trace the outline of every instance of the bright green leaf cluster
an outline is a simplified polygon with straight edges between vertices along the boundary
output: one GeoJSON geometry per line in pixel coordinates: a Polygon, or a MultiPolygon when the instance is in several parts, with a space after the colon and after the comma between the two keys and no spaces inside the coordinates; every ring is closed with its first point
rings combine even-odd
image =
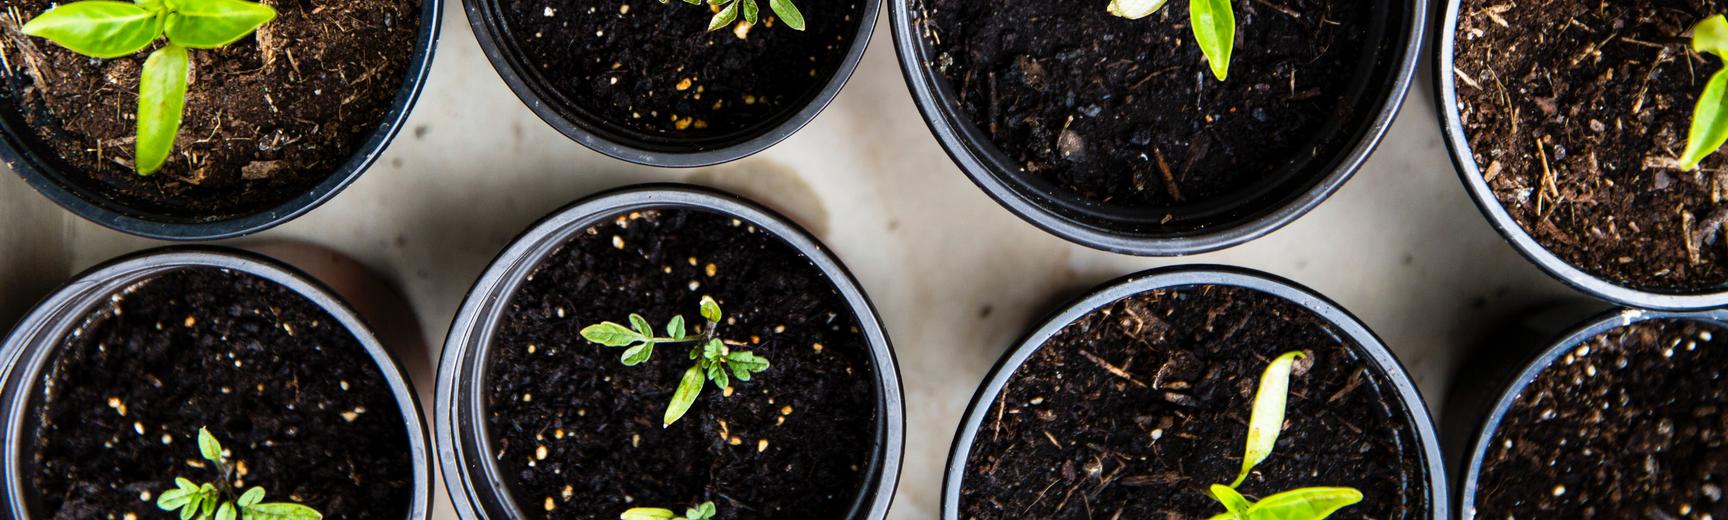
{"type": "MultiPolygon", "coordinates": [[[[1680,160],[1681,168],[1688,170],[1697,168],[1702,161],[1722,147],[1728,140],[1728,67],[1711,75],[1697,101],[1689,130],[1687,146],[1680,160]]],[[[1701,54],[1714,54],[1720,59],[1728,60],[1728,19],[1719,14],[1705,19],[1693,28],[1693,49],[1701,54]]]]}
{"type": "MultiPolygon", "coordinates": [[[[712,17],[708,27],[709,31],[718,30],[732,24],[741,16],[751,25],[759,24],[759,6],[756,0],[682,0],[688,4],[700,6],[706,3],[718,9],[712,17]]],[[[790,28],[801,31],[805,30],[805,22],[801,13],[791,0],[768,0],[769,6],[778,17],[790,28]]],[[[664,4],[669,0],[660,0],[664,4]]]]}
{"type": "Polygon", "coordinates": [[[1271,455],[1283,425],[1287,403],[1289,382],[1294,362],[1306,354],[1296,351],[1286,353],[1273,360],[1264,371],[1253,404],[1242,467],[1236,479],[1230,485],[1212,484],[1209,494],[1225,508],[1227,512],[1213,516],[1210,520],[1323,520],[1338,510],[1361,501],[1364,496],[1356,489],[1340,487],[1321,487],[1301,488],[1271,495],[1257,502],[1251,502],[1236,490],[1249,476],[1253,468],[1271,455]]]}
{"type": "Polygon", "coordinates": [[[156,50],[146,59],[141,75],[138,106],[135,169],[142,175],[153,173],[164,165],[171,151],[181,123],[189,78],[190,62],[187,49],[210,49],[225,46],[247,36],[276,17],[276,11],[267,5],[243,0],[138,0],[134,3],[105,0],[85,0],[55,7],[31,20],[22,27],[23,33],[48,39],[74,52],[102,59],[122,57],[142,51],[164,36],[169,42],[156,50]]]}
{"type": "Polygon", "coordinates": [[[658,508],[631,508],[620,515],[620,520],[710,520],[716,515],[717,511],[715,504],[711,501],[692,507],[687,508],[684,514],[680,516],[670,509],[658,508]]]}
{"type": "Polygon", "coordinates": [[[235,497],[232,485],[234,468],[229,464],[220,443],[206,428],[200,428],[197,443],[201,457],[214,464],[220,475],[217,484],[207,483],[197,484],[185,478],[175,478],[175,488],[161,493],[157,500],[158,507],[165,511],[178,511],[179,519],[185,520],[321,520],[322,514],[307,506],[287,502],[263,503],[266,492],[262,487],[252,487],[235,497]]]}
{"type": "MultiPolygon", "coordinates": [[[[1200,48],[1208,60],[1211,70],[1220,81],[1226,80],[1235,40],[1235,19],[1231,0],[1190,0],[1190,26],[1200,48]]],[[[1145,17],[1159,10],[1166,4],[1168,0],[1112,0],[1108,7],[1109,13],[1115,16],[1135,20],[1145,17]]]]}
{"type": "Polygon", "coordinates": [[[647,319],[637,314],[629,315],[630,327],[610,321],[584,327],[580,333],[587,340],[604,346],[625,348],[620,361],[626,366],[635,366],[650,360],[655,346],[663,344],[696,344],[689,352],[689,359],[697,362],[686,370],[663,417],[663,426],[668,426],[679,420],[695,402],[706,382],[712,381],[717,388],[726,389],[732,378],[748,382],[753,374],[767,370],[770,365],[768,360],[749,351],[733,350],[716,334],[723,314],[717,301],[704,296],[699,311],[707,324],[700,335],[688,335],[682,315],[673,317],[664,329],[667,336],[658,338],[647,319]]]}

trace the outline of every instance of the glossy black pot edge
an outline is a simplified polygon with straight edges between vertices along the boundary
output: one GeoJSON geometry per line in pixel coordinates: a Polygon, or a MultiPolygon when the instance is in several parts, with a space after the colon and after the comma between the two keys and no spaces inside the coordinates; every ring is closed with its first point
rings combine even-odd
{"type": "Polygon", "coordinates": [[[1515,221],[1490,188],[1472,154],[1458,108],[1457,84],[1454,72],[1455,36],[1461,0],[1439,0],[1444,2],[1436,21],[1441,27],[1433,32],[1435,54],[1432,73],[1436,95],[1434,99],[1444,139],[1458,174],[1476,206],[1497,232],[1523,256],[1553,277],[1582,292],[1607,301],[1638,308],[1670,310],[1696,310],[1728,305],[1728,287],[1707,292],[1671,293],[1648,291],[1614,283],[1575,267],[1544,247],[1515,221]]]}
{"type": "MultiPolygon", "coordinates": [[[[1026,222],[1064,239],[1099,250],[1143,256],[1179,256],[1219,250],[1245,243],[1283,227],[1313,209],[1344,184],[1367,160],[1391,126],[1414,79],[1429,12],[1426,0],[1398,0],[1410,2],[1410,9],[1401,29],[1405,39],[1395,58],[1396,69],[1385,86],[1385,97],[1371,119],[1360,128],[1356,145],[1327,162],[1337,165],[1300,195],[1286,200],[1281,207],[1267,208],[1230,224],[1190,233],[1163,236],[1139,234],[1107,229],[1059,212],[1046,195],[1031,196],[1006,179],[1016,172],[1003,171],[991,165],[1011,163],[1004,153],[982,136],[982,132],[959,108],[953,94],[928,64],[935,63],[922,33],[919,13],[912,12],[911,4],[922,0],[887,0],[890,4],[890,21],[899,62],[910,91],[928,127],[957,166],[990,197],[1026,222]]],[[[1340,132],[1339,136],[1350,136],[1352,132],[1340,132]]]]}
{"type": "Polygon", "coordinates": [[[105,303],[109,296],[147,278],[168,270],[190,267],[220,268],[248,274],[276,283],[302,296],[347,328],[377,365],[399,408],[409,437],[414,484],[408,519],[425,520],[431,517],[433,490],[432,447],[417,394],[398,360],[385,348],[391,338],[378,338],[366,320],[322,282],[290,266],[261,255],[220,247],[164,247],[127,255],[96,266],[76,276],[38,303],[15,327],[0,346],[0,421],[0,435],[5,441],[0,459],[0,474],[7,481],[0,490],[0,518],[40,518],[27,513],[28,494],[24,442],[33,438],[27,431],[30,402],[52,352],[62,336],[80,325],[87,312],[105,303]]]}
{"type": "Polygon", "coordinates": [[[902,386],[889,338],[872,304],[850,272],[812,235],[778,214],[734,195],[686,185],[650,184],[622,188],[593,195],[557,211],[533,225],[498,255],[468,294],[451,327],[439,362],[433,422],[445,483],[460,519],[525,518],[494,464],[485,424],[478,414],[484,410],[482,381],[489,340],[502,318],[502,311],[525,277],[570,236],[625,211],[658,208],[679,208],[713,212],[738,218],[777,236],[811,261],[829,278],[854,310],[869,345],[878,378],[876,406],[878,430],[864,486],[856,500],[850,518],[877,520],[885,518],[897,486],[904,448],[905,422],[902,386]]]}
{"type": "Polygon", "coordinates": [[[1378,337],[1350,313],[1330,300],[1294,282],[1263,272],[1230,266],[1190,265],[1159,268],[1132,274],[1104,284],[1091,293],[1061,309],[1042,322],[1002,356],[983,381],[967,408],[955,437],[945,471],[941,499],[941,519],[960,520],[959,502],[966,464],[977,433],[989,414],[990,408],[1019,367],[1051,338],[1072,322],[1124,298],[1155,289],[1205,285],[1221,285],[1245,288],[1279,297],[1304,308],[1331,324],[1360,347],[1360,352],[1386,374],[1401,403],[1412,414],[1410,418],[1429,479],[1430,497],[1434,519],[1450,519],[1446,479],[1437,430],[1424,400],[1409,373],[1378,337]]]}
{"type": "Polygon", "coordinates": [[[1499,367],[1486,367],[1485,361],[1473,360],[1465,367],[1482,367],[1483,371],[1473,374],[1464,372],[1454,381],[1455,389],[1447,402],[1445,425],[1447,438],[1459,440],[1457,446],[1464,449],[1453,464],[1458,488],[1455,493],[1460,518],[1474,518],[1474,498],[1482,459],[1501,421],[1520,393],[1541,373],[1580,344],[1608,331],[1635,323],[1656,319],[1683,319],[1707,321],[1728,327],[1728,310],[1696,311],[1659,311],[1628,309],[1616,309],[1600,313],[1567,329],[1552,328],[1546,332],[1565,330],[1563,334],[1547,335],[1544,342],[1530,342],[1520,345],[1504,345],[1500,348],[1524,355],[1501,356],[1499,367]]]}
{"type": "Polygon", "coordinates": [[[418,38],[402,85],[380,124],[351,157],[321,182],[302,194],[277,205],[235,218],[205,222],[192,222],[164,219],[116,207],[102,195],[56,179],[65,176],[54,172],[54,153],[50,150],[36,150],[30,144],[35,136],[13,134],[19,132],[30,133],[29,128],[0,128],[0,160],[40,193],[74,214],[111,229],[147,238],[181,241],[206,241],[238,237],[266,230],[303,215],[331,199],[353,182],[379,158],[404,125],[427,79],[439,38],[444,0],[422,0],[418,38]]]}
{"type": "Polygon", "coordinates": [[[496,0],[463,0],[466,15],[483,52],[504,81],[523,103],[545,122],[568,138],[590,149],[620,160],[648,166],[686,168],[715,165],[741,159],[758,153],[788,138],[813,120],[836,96],[856,70],[863,57],[876,23],[880,0],[866,0],[859,27],[845,58],[824,86],[800,109],[758,134],[741,142],[710,149],[690,151],[657,149],[653,145],[608,129],[606,124],[562,108],[561,95],[544,83],[525,59],[511,51],[496,0]]]}

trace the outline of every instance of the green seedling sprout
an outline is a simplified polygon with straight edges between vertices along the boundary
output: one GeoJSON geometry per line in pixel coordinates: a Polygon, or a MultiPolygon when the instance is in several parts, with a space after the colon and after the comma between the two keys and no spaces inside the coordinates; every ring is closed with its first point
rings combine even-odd
{"type": "Polygon", "coordinates": [[[687,508],[684,514],[680,516],[670,509],[658,508],[631,508],[620,515],[620,520],[711,520],[716,514],[716,505],[710,501],[693,507],[687,508]]]}
{"type": "MultiPolygon", "coordinates": [[[[1696,104],[1688,136],[1688,142],[1680,162],[1681,167],[1686,170],[1696,169],[1701,162],[1721,148],[1728,139],[1728,68],[1715,72],[1708,81],[1696,104]]],[[[1719,59],[1728,59],[1728,19],[1719,14],[1705,19],[1693,28],[1692,47],[1699,54],[1713,54],[1719,59]]]]}
{"type": "Polygon", "coordinates": [[[653,328],[645,318],[637,314],[630,314],[631,328],[611,321],[584,327],[580,333],[588,341],[608,347],[627,347],[620,359],[625,366],[634,366],[650,360],[655,346],[666,344],[695,344],[688,357],[695,362],[683,375],[663,418],[663,428],[679,420],[695,402],[706,381],[712,381],[719,390],[728,387],[732,378],[747,382],[753,374],[768,370],[769,360],[749,351],[733,350],[716,334],[723,315],[716,301],[706,296],[700,301],[699,312],[707,322],[698,335],[687,334],[683,316],[674,316],[665,327],[666,337],[656,337],[653,328]]]}
{"type": "MultiPolygon", "coordinates": [[[[742,14],[747,23],[754,25],[759,22],[759,6],[756,0],[682,0],[688,4],[700,6],[706,3],[717,9],[710,21],[707,31],[715,31],[732,24],[742,14]]],[[[789,0],[767,0],[772,11],[790,28],[800,31],[806,30],[804,19],[798,8],[789,0]]],[[[669,0],[659,0],[665,5],[669,0]]]]}
{"type": "Polygon", "coordinates": [[[190,73],[189,49],[212,49],[228,45],[252,33],[276,17],[276,11],[267,5],[243,0],[138,0],[134,3],[106,0],[87,0],[61,5],[45,12],[22,26],[23,34],[45,38],[65,48],[90,57],[108,59],[131,55],[144,50],[165,37],[167,42],[149,55],[142,68],[138,100],[134,168],[142,175],[148,175],[160,169],[168,159],[181,124],[190,73]]]}
{"type": "Polygon", "coordinates": [[[165,511],[178,511],[180,520],[320,520],[323,514],[305,505],[285,502],[263,503],[266,492],[262,487],[251,487],[236,496],[237,489],[231,484],[234,480],[234,466],[229,464],[226,453],[215,437],[206,429],[201,427],[198,434],[198,447],[201,457],[214,465],[219,475],[216,483],[197,483],[185,478],[175,478],[176,488],[160,493],[156,506],[165,511]]]}
{"type": "MultiPolygon", "coordinates": [[[[1231,0],[1190,0],[1190,25],[1194,36],[1207,60],[1212,71],[1219,81],[1226,81],[1235,39],[1235,20],[1231,0]]],[[[1144,18],[1164,7],[1168,0],[1111,0],[1107,10],[1112,15],[1132,20],[1144,18]]]]}
{"type": "Polygon", "coordinates": [[[1213,516],[1209,520],[1323,520],[1338,510],[1361,501],[1363,495],[1357,489],[1342,487],[1319,487],[1301,488],[1277,493],[1252,503],[1236,489],[1250,476],[1254,467],[1271,455],[1283,425],[1288,396],[1289,379],[1295,360],[1306,356],[1301,351],[1286,353],[1273,360],[1264,371],[1253,403],[1242,468],[1234,481],[1230,485],[1212,484],[1208,493],[1225,508],[1226,512],[1213,516]]]}

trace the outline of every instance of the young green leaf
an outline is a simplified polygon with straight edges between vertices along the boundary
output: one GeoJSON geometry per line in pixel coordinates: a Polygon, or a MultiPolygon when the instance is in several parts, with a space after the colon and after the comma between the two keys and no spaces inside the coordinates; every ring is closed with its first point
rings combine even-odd
{"type": "Polygon", "coordinates": [[[620,515],[620,520],[670,520],[676,517],[676,513],[668,509],[658,508],[633,508],[626,511],[620,515]]]}
{"type": "Polygon", "coordinates": [[[141,175],[149,175],[162,167],[171,152],[182,120],[189,73],[189,57],[186,48],[173,44],[169,44],[153,52],[147,59],[142,70],[138,105],[135,167],[141,175]]]}
{"type": "Polygon", "coordinates": [[[24,34],[46,38],[61,46],[83,55],[106,59],[129,55],[144,50],[159,34],[158,13],[133,3],[104,0],[87,0],[62,5],[45,12],[26,23],[21,30],[24,34]]]}
{"type": "Polygon", "coordinates": [[[771,8],[782,21],[789,27],[795,30],[801,31],[805,30],[805,22],[801,13],[791,0],[768,0],[771,8]]]}
{"type": "Polygon", "coordinates": [[[229,502],[223,502],[217,511],[216,520],[236,520],[236,512],[233,503],[229,502]]]}
{"type": "Polygon", "coordinates": [[[1193,33],[1215,76],[1221,81],[1226,80],[1235,38],[1235,20],[1231,0],[1190,0],[1190,20],[1193,33]]]}
{"type": "Polygon", "coordinates": [[[220,492],[211,483],[204,483],[201,488],[202,496],[199,507],[200,512],[202,516],[207,517],[213,514],[220,499],[220,492]]]}
{"type": "Polygon", "coordinates": [[[717,302],[712,298],[708,296],[704,296],[700,302],[699,306],[701,316],[710,323],[719,323],[723,317],[721,309],[717,302]]]}
{"type": "MultiPolygon", "coordinates": [[[[1680,159],[1680,166],[1687,170],[1695,169],[1706,158],[1717,151],[1728,139],[1728,94],[1728,68],[1712,74],[1695,105],[1686,147],[1680,159]]],[[[1693,28],[1693,48],[1700,53],[1716,54],[1719,59],[1724,57],[1724,50],[1728,48],[1728,19],[1721,15],[1716,15],[1706,19],[1693,28]]]]}
{"type": "Polygon", "coordinates": [[[663,427],[667,427],[679,420],[691,407],[695,402],[705,383],[705,377],[699,364],[689,368],[684,374],[664,415],[663,422],[663,427]]]}
{"type": "Polygon", "coordinates": [[[1143,18],[1159,10],[1166,4],[1168,0],[1112,0],[1108,7],[1108,12],[1115,16],[1132,20],[1143,18]]]}
{"type": "Polygon", "coordinates": [[[609,347],[622,347],[647,340],[642,335],[622,325],[611,322],[604,322],[599,324],[587,326],[579,332],[588,341],[609,347]]]}
{"type": "Polygon", "coordinates": [[[723,389],[730,385],[729,377],[724,363],[714,362],[703,362],[707,378],[715,383],[716,388],[723,389]]]}
{"type": "Polygon", "coordinates": [[[747,22],[753,25],[759,23],[759,7],[755,0],[737,0],[743,4],[743,16],[747,22]]]}
{"type": "Polygon", "coordinates": [[[227,45],[247,36],[276,17],[278,13],[268,5],[242,0],[177,0],[173,12],[168,16],[165,27],[170,42],[189,48],[210,49],[227,45]]]}
{"type": "Polygon", "coordinates": [[[1290,374],[1294,361],[1305,356],[1301,351],[1294,351],[1283,354],[1271,362],[1262,375],[1252,408],[1242,468],[1230,487],[1237,487],[1248,477],[1253,467],[1267,458],[1273,450],[1284,421],[1290,374]]]}
{"type": "Polygon", "coordinates": [[[654,345],[651,341],[643,344],[631,347],[624,352],[621,357],[622,364],[626,366],[635,366],[647,361],[651,358],[654,345]]]}
{"type": "Polygon", "coordinates": [[[322,520],[322,514],[312,508],[300,504],[276,502],[278,503],[264,503],[242,508],[243,515],[246,520],[322,520]]]}
{"type": "Polygon", "coordinates": [[[157,506],[161,509],[167,511],[173,511],[190,502],[195,494],[185,489],[175,489],[164,492],[157,498],[157,506]]]}
{"type": "Polygon", "coordinates": [[[1251,506],[1247,499],[1231,487],[1213,483],[1210,488],[1210,494],[1225,507],[1228,512],[1222,516],[1239,520],[1250,520],[1249,511],[1251,506]]]}
{"type": "Polygon", "coordinates": [[[252,487],[242,494],[237,501],[237,505],[242,508],[248,507],[260,503],[264,497],[266,493],[264,489],[260,487],[252,487]]]}
{"type": "Polygon", "coordinates": [[[1357,489],[1337,487],[1315,487],[1298,489],[1275,494],[1259,501],[1248,508],[1247,517],[1256,520],[1322,520],[1341,509],[1360,502],[1364,496],[1357,489]]]}
{"type": "Polygon", "coordinates": [[[702,351],[702,358],[711,361],[721,357],[727,350],[722,340],[718,339],[713,339],[704,344],[702,351]]]}
{"type": "Polygon", "coordinates": [[[714,502],[709,501],[692,508],[688,508],[686,512],[686,520],[710,520],[716,515],[717,511],[714,502]]]}
{"type": "Polygon", "coordinates": [[[1707,53],[1722,56],[1728,52],[1728,17],[1719,14],[1707,18],[1692,28],[1692,46],[1695,51],[1701,54],[1707,53]]]}
{"type": "Polygon", "coordinates": [[[708,27],[708,31],[714,31],[726,27],[736,20],[738,13],[738,6],[737,2],[731,2],[713,16],[708,27]]]}
{"type": "Polygon", "coordinates": [[[649,322],[641,315],[632,313],[629,317],[635,331],[645,338],[651,338],[653,335],[653,328],[649,322]]]}
{"type": "Polygon", "coordinates": [[[677,315],[670,320],[666,328],[666,332],[671,339],[678,340],[682,340],[686,338],[686,329],[684,320],[681,315],[677,315]]]}
{"type": "Polygon", "coordinates": [[[200,454],[204,459],[213,462],[220,462],[222,455],[222,447],[215,437],[205,428],[201,427],[199,431],[197,441],[200,454]]]}
{"type": "Polygon", "coordinates": [[[752,374],[764,371],[769,368],[769,361],[765,358],[758,356],[751,352],[745,351],[735,351],[726,356],[727,362],[737,379],[744,381],[749,381],[752,374]]]}

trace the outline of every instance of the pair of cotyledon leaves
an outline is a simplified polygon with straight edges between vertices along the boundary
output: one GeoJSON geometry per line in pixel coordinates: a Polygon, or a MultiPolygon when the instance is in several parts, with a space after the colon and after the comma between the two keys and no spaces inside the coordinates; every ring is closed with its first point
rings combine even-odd
{"type": "MultiPolygon", "coordinates": [[[[741,14],[747,22],[753,25],[759,23],[759,6],[756,0],[682,0],[686,3],[699,6],[705,3],[721,7],[711,19],[707,29],[711,31],[718,30],[732,24],[741,14]]],[[[790,28],[801,31],[805,30],[805,22],[801,13],[791,0],[768,0],[769,6],[780,19],[790,28]]],[[[661,0],[661,3],[668,3],[668,0],[661,0]]]]}
{"type": "MultiPolygon", "coordinates": [[[[293,503],[263,503],[266,491],[260,487],[251,487],[234,500],[225,500],[224,492],[211,483],[197,484],[185,478],[175,478],[175,488],[160,494],[157,501],[158,507],[165,511],[179,511],[180,520],[321,520],[322,514],[310,507],[293,503]]],[[[206,428],[200,428],[197,441],[201,457],[217,466],[226,474],[228,465],[220,443],[206,428]]]]}
{"type": "Polygon", "coordinates": [[[190,63],[187,49],[208,49],[222,47],[243,38],[275,18],[277,12],[267,5],[241,0],[139,0],[134,3],[105,0],[88,0],[61,5],[37,16],[22,27],[24,34],[46,38],[74,52],[98,58],[117,58],[142,51],[164,36],[168,42],[148,57],[142,70],[139,91],[135,168],[141,174],[147,175],[161,168],[169,156],[181,123],[189,77],[190,63]]]}
{"type": "Polygon", "coordinates": [[[718,513],[714,502],[710,501],[687,509],[685,513],[681,516],[669,509],[659,508],[632,508],[621,514],[620,520],[710,520],[718,513]]]}
{"type": "MultiPolygon", "coordinates": [[[[1226,81],[1235,39],[1235,19],[1231,0],[1190,0],[1190,27],[1215,76],[1221,81],[1226,81]]],[[[1108,7],[1109,13],[1119,17],[1136,20],[1147,16],[1164,7],[1168,0],[1112,0],[1108,7]]]]}

